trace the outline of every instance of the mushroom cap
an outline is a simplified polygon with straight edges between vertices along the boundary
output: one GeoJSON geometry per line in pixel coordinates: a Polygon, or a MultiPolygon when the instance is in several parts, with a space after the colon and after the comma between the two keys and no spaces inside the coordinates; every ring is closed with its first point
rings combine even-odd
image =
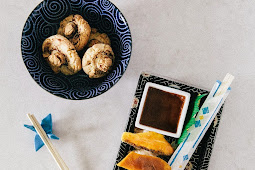
{"type": "Polygon", "coordinates": [[[109,45],[105,44],[95,44],[86,51],[83,57],[82,62],[82,66],[85,73],[89,75],[90,78],[99,78],[105,76],[112,68],[115,58],[114,54],[111,47],[109,45]]]}
{"type": "Polygon", "coordinates": [[[97,29],[96,28],[92,28],[91,31],[89,39],[87,45],[87,47],[91,47],[96,44],[100,44],[99,43],[111,45],[111,43],[110,39],[107,34],[103,33],[99,33],[97,29]]]}
{"type": "Polygon", "coordinates": [[[61,72],[66,75],[72,75],[76,73],[81,70],[81,60],[73,44],[66,38],[60,35],[54,35],[50,37],[49,37],[44,41],[42,46],[43,56],[47,61],[51,67],[54,72],[57,73],[61,72]]]}
{"type": "Polygon", "coordinates": [[[76,14],[77,15],[71,15],[67,17],[62,21],[60,23],[60,27],[58,30],[58,34],[62,35],[69,39],[70,42],[73,43],[77,51],[81,51],[86,45],[89,39],[91,28],[87,21],[80,15],[76,14]]]}

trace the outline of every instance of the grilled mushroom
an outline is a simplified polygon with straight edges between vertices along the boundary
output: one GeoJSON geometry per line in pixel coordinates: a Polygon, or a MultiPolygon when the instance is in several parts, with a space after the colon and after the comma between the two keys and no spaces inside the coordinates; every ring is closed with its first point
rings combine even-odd
{"type": "Polygon", "coordinates": [[[106,35],[108,34],[97,32],[99,31],[95,28],[93,28],[92,27],[91,32],[87,46],[87,47],[91,47],[95,44],[98,44],[99,43],[111,45],[110,38],[106,35]]]}
{"type": "Polygon", "coordinates": [[[90,78],[99,78],[105,76],[112,68],[113,62],[114,64],[115,57],[111,47],[109,45],[103,44],[95,44],[87,50],[83,57],[82,62],[82,66],[85,73],[89,75],[90,78]]]}
{"type": "Polygon", "coordinates": [[[88,42],[91,30],[91,28],[87,21],[80,15],[76,15],[71,15],[67,17],[62,21],[60,23],[60,27],[58,30],[58,34],[65,36],[71,43],[73,43],[77,51],[81,51],[86,45],[88,42]]]}
{"type": "Polygon", "coordinates": [[[47,61],[54,72],[57,73],[61,72],[66,75],[72,75],[76,73],[81,70],[81,60],[73,44],[66,38],[60,35],[53,35],[44,41],[42,46],[43,56],[47,61]]]}

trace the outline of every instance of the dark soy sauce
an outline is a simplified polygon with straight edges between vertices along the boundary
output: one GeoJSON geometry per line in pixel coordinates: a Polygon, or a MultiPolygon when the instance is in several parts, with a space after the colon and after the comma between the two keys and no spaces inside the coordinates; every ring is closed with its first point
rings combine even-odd
{"type": "Polygon", "coordinates": [[[140,120],[140,124],[158,129],[174,133],[178,132],[177,131],[180,115],[182,111],[185,99],[185,96],[180,95],[168,92],[151,87],[149,87],[145,101],[142,113],[140,120]]]}

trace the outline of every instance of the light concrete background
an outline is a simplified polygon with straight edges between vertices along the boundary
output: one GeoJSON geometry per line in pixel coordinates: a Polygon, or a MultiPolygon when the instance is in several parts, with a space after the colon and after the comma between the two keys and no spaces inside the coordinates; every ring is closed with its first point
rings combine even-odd
{"type": "Polygon", "coordinates": [[[21,56],[20,43],[23,26],[28,16],[41,0],[13,0],[5,1],[1,0],[0,11],[0,35],[1,39],[0,52],[0,106],[1,110],[0,127],[1,131],[0,154],[1,169],[39,169],[59,169],[45,147],[35,153],[33,143],[34,133],[23,127],[23,124],[31,124],[25,114],[32,113],[40,120],[49,113],[53,114],[54,133],[60,137],[59,141],[52,141],[66,162],[70,169],[101,170],[112,170],[119,147],[121,135],[126,125],[133,97],[140,72],[145,70],[192,84],[210,89],[217,78],[222,80],[227,72],[232,73],[236,78],[232,86],[232,91],[226,102],[210,163],[209,170],[221,170],[254,169],[255,152],[255,130],[254,126],[255,118],[254,110],[255,80],[255,1],[251,0],[163,0],[130,0],[126,1],[112,0],[115,5],[122,11],[130,26],[133,40],[133,49],[130,63],[124,75],[116,85],[104,94],[92,99],[79,101],[71,101],[57,97],[43,90],[31,77],[26,69],[21,56]]]}

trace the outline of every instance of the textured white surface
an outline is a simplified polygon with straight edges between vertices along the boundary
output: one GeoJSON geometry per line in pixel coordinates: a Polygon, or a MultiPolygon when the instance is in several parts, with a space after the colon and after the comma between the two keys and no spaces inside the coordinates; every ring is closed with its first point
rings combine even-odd
{"type": "Polygon", "coordinates": [[[232,86],[232,91],[226,102],[210,163],[209,170],[246,169],[254,169],[255,152],[254,103],[255,71],[254,67],[255,61],[255,1],[251,0],[195,0],[191,1],[185,0],[156,0],[131,0],[125,1],[113,0],[114,4],[121,10],[127,20],[130,27],[133,40],[133,49],[130,63],[126,72],[119,82],[112,88],[102,95],[92,99],[79,101],[71,101],[54,96],[39,87],[31,77],[26,69],[21,56],[20,47],[21,33],[27,17],[40,0],[11,0],[1,1],[0,12],[0,30],[1,44],[0,49],[1,53],[0,60],[0,101],[1,113],[0,126],[1,130],[0,155],[1,169],[36,169],[40,170],[47,169],[59,169],[45,147],[35,153],[33,143],[34,133],[23,127],[24,123],[29,124],[26,113],[34,113],[39,121],[49,113],[53,113],[54,133],[60,137],[59,141],[52,140],[54,144],[70,169],[101,170],[112,169],[119,147],[121,135],[126,125],[130,108],[140,72],[145,70],[210,89],[216,79],[222,79],[228,71],[237,77],[232,86]]]}

